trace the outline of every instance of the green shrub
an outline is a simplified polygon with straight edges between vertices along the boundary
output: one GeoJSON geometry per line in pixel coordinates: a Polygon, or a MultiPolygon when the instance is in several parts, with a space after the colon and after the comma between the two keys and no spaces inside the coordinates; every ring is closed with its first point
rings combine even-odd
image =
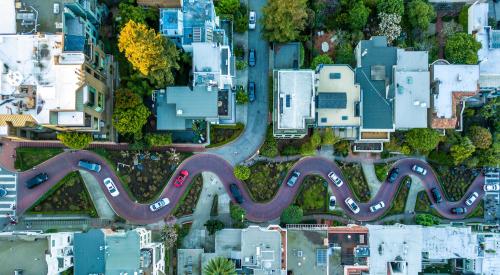
{"type": "Polygon", "coordinates": [[[303,217],[303,209],[298,206],[294,205],[291,205],[284,209],[284,210],[281,215],[281,223],[286,224],[296,224],[300,223],[303,217]]]}
{"type": "Polygon", "coordinates": [[[93,140],[92,136],[88,133],[74,132],[62,132],[57,134],[57,139],[61,141],[64,145],[71,149],[80,150],[86,148],[93,140]]]}
{"type": "Polygon", "coordinates": [[[245,70],[246,69],[248,65],[246,61],[238,60],[236,60],[236,69],[240,71],[243,70],[245,70]]]}
{"type": "Polygon", "coordinates": [[[310,156],[315,155],[315,148],[311,142],[306,142],[301,145],[300,151],[301,155],[306,156],[310,156]]]}
{"type": "Polygon", "coordinates": [[[236,178],[243,181],[248,179],[250,176],[251,172],[249,167],[241,165],[237,165],[234,169],[234,174],[236,178]]]}
{"type": "Polygon", "coordinates": [[[415,218],[416,225],[417,224],[425,226],[431,226],[440,224],[440,219],[430,214],[417,214],[415,218]]]}
{"type": "Polygon", "coordinates": [[[277,143],[273,135],[272,125],[270,125],[267,130],[266,137],[264,144],[261,146],[260,151],[260,155],[271,158],[273,158],[277,156],[279,152],[278,151],[277,143]]]}
{"type": "Polygon", "coordinates": [[[172,135],[168,133],[147,133],[144,138],[145,138],[146,143],[150,146],[163,146],[170,145],[172,142],[172,135]]]}
{"type": "Polygon", "coordinates": [[[233,221],[240,221],[240,222],[244,220],[246,215],[246,212],[241,206],[232,204],[230,206],[230,215],[233,221]]]}

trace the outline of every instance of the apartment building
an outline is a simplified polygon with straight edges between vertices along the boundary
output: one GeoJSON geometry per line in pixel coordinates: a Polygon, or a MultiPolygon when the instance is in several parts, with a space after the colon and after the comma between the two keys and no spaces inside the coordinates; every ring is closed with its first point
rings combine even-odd
{"type": "Polygon", "coordinates": [[[113,60],[111,56],[104,54],[98,35],[98,29],[103,18],[107,13],[106,7],[95,0],[52,1],[18,0],[7,10],[2,10],[2,16],[11,16],[6,20],[12,24],[0,30],[0,61],[2,68],[0,84],[0,94],[2,102],[0,108],[0,135],[15,138],[39,138],[58,131],[75,131],[106,135],[111,124],[111,113],[109,99],[112,92],[113,78],[110,70],[113,60]]]}

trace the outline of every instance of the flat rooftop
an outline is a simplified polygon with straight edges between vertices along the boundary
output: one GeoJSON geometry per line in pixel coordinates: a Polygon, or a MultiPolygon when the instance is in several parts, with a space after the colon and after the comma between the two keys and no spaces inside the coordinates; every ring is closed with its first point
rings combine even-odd
{"type": "Polygon", "coordinates": [[[45,258],[45,251],[49,250],[47,238],[22,237],[23,239],[13,236],[15,237],[0,237],[0,274],[14,274],[15,269],[23,269],[23,274],[28,275],[32,275],[47,274],[48,268],[45,258]]]}
{"type": "Polygon", "coordinates": [[[15,0],[4,0],[0,1],[0,18],[2,18],[2,24],[0,24],[0,34],[15,34],[16,32],[16,23],[15,4],[15,0]]]}
{"type": "Polygon", "coordinates": [[[17,33],[28,34],[28,33],[33,34],[40,32],[52,34],[63,32],[63,22],[62,15],[64,12],[64,3],[72,1],[70,0],[21,0],[19,6],[16,5],[17,33]],[[54,5],[59,5],[59,9],[58,12],[54,12],[54,5]]]}
{"type": "Polygon", "coordinates": [[[433,81],[437,81],[437,94],[433,96],[434,111],[438,118],[452,118],[454,106],[453,105],[452,94],[458,92],[478,92],[479,70],[479,65],[461,65],[435,64],[433,67],[433,81]]]}
{"type": "MultiPolygon", "coordinates": [[[[345,95],[345,100],[342,105],[333,106],[330,104],[324,107],[321,101],[322,97],[318,97],[316,104],[317,117],[318,121],[318,126],[331,126],[335,127],[350,126],[359,126],[360,124],[359,106],[360,98],[360,89],[359,85],[355,84],[355,75],[353,70],[347,65],[324,65],[319,72],[319,80],[317,88],[317,94],[341,94],[345,95]]],[[[332,102],[330,103],[334,104],[337,102],[332,102]]]]}
{"type": "Polygon", "coordinates": [[[287,268],[294,274],[323,274],[328,275],[328,251],[325,255],[321,255],[328,249],[328,241],[327,230],[305,230],[287,229],[287,268]],[[318,265],[318,255],[321,259],[318,265]],[[322,257],[326,255],[326,259],[322,257]]]}
{"type": "Polygon", "coordinates": [[[263,229],[257,226],[251,226],[246,229],[243,229],[241,233],[241,252],[242,264],[243,266],[254,267],[257,271],[253,274],[276,274],[280,272],[281,268],[281,235],[279,231],[263,229]]]}
{"type": "Polygon", "coordinates": [[[314,85],[314,72],[311,70],[280,70],[278,73],[278,81],[277,90],[279,102],[278,107],[278,129],[305,129],[306,125],[305,120],[309,118],[314,118],[315,111],[314,104],[315,98],[314,85]]]}
{"type": "Polygon", "coordinates": [[[428,253],[429,259],[447,259],[460,258],[475,259],[477,256],[477,246],[476,235],[471,233],[471,227],[454,227],[449,226],[445,227],[422,227],[423,243],[422,250],[428,253]]]}

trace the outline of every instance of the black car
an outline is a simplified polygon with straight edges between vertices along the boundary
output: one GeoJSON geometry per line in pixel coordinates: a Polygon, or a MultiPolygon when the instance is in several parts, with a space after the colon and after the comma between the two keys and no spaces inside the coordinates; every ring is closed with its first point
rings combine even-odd
{"type": "Polygon", "coordinates": [[[436,203],[438,203],[442,202],[442,197],[438,189],[436,188],[432,188],[431,191],[433,197],[436,203]]]}
{"type": "Polygon", "coordinates": [[[248,85],[248,91],[249,101],[252,102],[255,100],[255,82],[249,82],[248,85]]]}
{"type": "Polygon", "coordinates": [[[399,174],[399,168],[394,168],[389,174],[388,178],[388,182],[391,183],[395,182],[395,181],[397,178],[399,174]]]}
{"type": "Polygon", "coordinates": [[[30,189],[35,187],[45,182],[49,179],[48,175],[45,173],[40,173],[26,182],[26,187],[30,189]]]}
{"type": "Polygon", "coordinates": [[[250,67],[254,67],[256,64],[256,54],[255,49],[250,49],[249,52],[248,60],[248,64],[250,67]]]}
{"type": "Polygon", "coordinates": [[[467,211],[468,210],[464,207],[456,207],[451,209],[451,213],[456,214],[465,214],[467,211]]]}
{"type": "Polygon", "coordinates": [[[236,201],[236,202],[240,204],[244,202],[243,197],[238,186],[236,184],[232,183],[231,185],[230,183],[230,189],[231,193],[236,201]]]}

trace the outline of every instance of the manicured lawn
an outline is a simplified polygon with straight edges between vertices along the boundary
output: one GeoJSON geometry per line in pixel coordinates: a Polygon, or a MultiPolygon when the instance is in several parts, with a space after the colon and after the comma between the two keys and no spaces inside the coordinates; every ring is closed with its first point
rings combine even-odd
{"type": "Polygon", "coordinates": [[[156,199],[172,176],[175,170],[182,161],[192,154],[186,153],[135,151],[119,151],[111,150],[97,149],[93,151],[106,159],[109,165],[111,165],[126,188],[129,195],[138,202],[145,203],[149,203],[156,199]]]}
{"type": "Polygon", "coordinates": [[[16,153],[15,168],[24,171],[30,169],[35,166],[63,152],[63,148],[40,148],[26,147],[16,148],[16,153]]]}
{"type": "Polygon", "coordinates": [[[194,178],[191,183],[190,182],[186,191],[173,212],[175,217],[179,217],[193,214],[203,186],[203,182],[202,175],[198,173],[194,178]]]}
{"type": "Polygon", "coordinates": [[[328,209],[328,201],[329,199],[327,189],[326,181],[322,177],[314,175],[305,177],[304,181],[300,187],[300,190],[295,200],[295,204],[300,206],[303,210],[305,215],[317,213],[326,213],[328,209]]]}
{"type": "Polygon", "coordinates": [[[221,146],[230,142],[236,139],[243,132],[244,128],[244,124],[240,123],[234,125],[210,125],[210,145],[207,146],[207,148],[216,147],[221,146]]]}
{"type": "Polygon", "coordinates": [[[395,198],[392,202],[389,211],[386,212],[386,216],[404,213],[404,211],[407,199],[411,185],[411,178],[407,176],[403,181],[403,182],[399,187],[396,195],[395,198]]]}
{"type": "Polygon", "coordinates": [[[31,214],[87,214],[93,217],[97,217],[97,213],[90,196],[79,173],[80,172],[72,172],[67,175],[35,203],[27,212],[31,214]]]}
{"type": "Polygon", "coordinates": [[[376,164],[374,165],[377,178],[380,182],[384,182],[388,174],[389,170],[393,163],[389,164],[379,163],[381,164],[376,164]]]}
{"type": "Polygon", "coordinates": [[[357,200],[361,202],[366,202],[370,200],[371,194],[367,183],[362,172],[362,168],[360,164],[351,163],[347,163],[337,162],[342,171],[342,173],[348,184],[357,200]]]}
{"type": "Polygon", "coordinates": [[[249,179],[245,181],[247,188],[254,201],[259,202],[265,202],[269,201],[274,197],[285,178],[289,169],[293,166],[294,162],[276,163],[259,162],[251,166],[250,165],[251,175],[249,179]]]}

